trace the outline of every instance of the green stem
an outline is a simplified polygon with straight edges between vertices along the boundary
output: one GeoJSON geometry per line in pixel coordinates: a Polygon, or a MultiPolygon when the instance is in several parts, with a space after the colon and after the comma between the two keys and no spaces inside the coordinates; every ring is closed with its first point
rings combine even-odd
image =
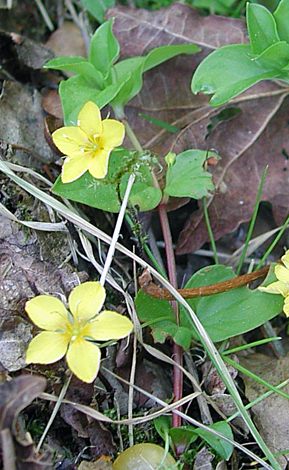
{"type": "Polygon", "coordinates": [[[268,164],[264,169],[262,175],[256,199],[254,210],[245,241],[244,248],[240,257],[238,265],[236,269],[236,274],[239,275],[244,261],[246,256],[247,251],[249,242],[251,238],[254,227],[256,222],[258,211],[260,205],[260,201],[264,184],[268,169],[268,164]]]}
{"type": "Polygon", "coordinates": [[[143,152],[143,149],[139,141],[131,127],[129,123],[128,122],[126,117],[124,117],[123,116],[122,121],[125,127],[126,133],[132,144],[136,151],[143,152]]]}
{"type": "Polygon", "coordinates": [[[209,218],[207,205],[206,203],[206,199],[204,196],[203,201],[203,208],[205,221],[212,249],[214,257],[214,261],[217,266],[219,264],[217,250],[214,238],[213,233],[210,222],[209,218]]]}

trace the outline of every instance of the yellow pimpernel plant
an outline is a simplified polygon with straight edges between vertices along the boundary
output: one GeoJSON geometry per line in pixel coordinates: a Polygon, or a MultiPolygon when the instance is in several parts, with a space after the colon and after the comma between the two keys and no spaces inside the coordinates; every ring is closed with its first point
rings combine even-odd
{"type": "Polygon", "coordinates": [[[285,299],[283,309],[284,313],[289,317],[289,250],[287,250],[281,259],[283,265],[279,264],[276,266],[274,271],[278,281],[272,283],[265,287],[259,287],[258,289],[261,291],[274,294],[282,294],[285,299]]]}
{"type": "Polygon", "coordinates": [[[109,157],[112,150],[122,144],[125,133],[124,125],[119,121],[112,119],[101,119],[100,111],[97,105],[89,100],[78,113],[77,126],[69,126],[60,128],[53,132],[52,137],[54,143],[66,157],[63,163],[61,177],[63,183],[68,183],[74,181],[84,174],[87,170],[94,178],[101,179],[105,177],[107,173],[109,157]]]}
{"type": "Polygon", "coordinates": [[[91,383],[97,375],[100,365],[101,354],[100,349],[94,341],[106,341],[124,338],[130,334],[133,328],[132,322],[126,317],[113,311],[106,310],[99,313],[105,299],[105,290],[99,282],[85,282],[72,290],[68,299],[69,312],[66,307],[58,298],[48,295],[40,295],[28,301],[25,307],[27,313],[34,324],[44,330],[31,340],[28,346],[26,357],[26,363],[50,364],[59,360],[65,356],[69,368],[75,376],[84,382],[91,383]]]}

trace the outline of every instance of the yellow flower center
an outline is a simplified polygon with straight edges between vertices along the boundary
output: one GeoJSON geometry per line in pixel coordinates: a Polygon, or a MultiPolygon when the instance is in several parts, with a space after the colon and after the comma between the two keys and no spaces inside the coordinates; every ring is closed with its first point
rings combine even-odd
{"type": "Polygon", "coordinates": [[[101,149],[102,148],[101,141],[101,136],[97,134],[93,134],[95,135],[88,137],[88,141],[85,147],[82,147],[81,150],[84,153],[89,152],[89,153],[93,152],[94,153],[101,149]]]}

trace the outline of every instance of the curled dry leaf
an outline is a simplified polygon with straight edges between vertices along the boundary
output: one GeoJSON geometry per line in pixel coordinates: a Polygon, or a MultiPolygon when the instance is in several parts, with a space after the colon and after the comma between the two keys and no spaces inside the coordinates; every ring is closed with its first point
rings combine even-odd
{"type": "MultiPolygon", "coordinates": [[[[201,52],[190,56],[175,58],[145,74],[143,89],[137,97],[130,101],[126,109],[127,115],[143,145],[162,156],[171,151],[178,153],[189,148],[197,148],[205,150],[215,150],[222,158],[215,167],[210,167],[217,190],[208,201],[209,215],[215,239],[236,229],[239,224],[251,218],[261,176],[265,166],[269,164],[269,168],[263,191],[262,200],[271,202],[274,216],[277,224],[282,224],[288,212],[289,197],[288,190],[288,175],[289,136],[287,126],[289,102],[286,98],[289,90],[269,81],[262,81],[238,97],[228,105],[217,109],[210,106],[207,97],[201,94],[194,96],[190,90],[191,77],[198,64],[211,52],[219,47],[231,44],[248,42],[245,23],[241,20],[211,15],[204,18],[187,5],[177,3],[155,12],[119,7],[109,10],[108,17],[115,17],[114,31],[121,45],[124,56],[141,55],[158,46],[169,44],[182,44],[192,42],[201,48],[201,52]],[[142,118],[141,113],[161,120],[179,128],[179,132],[171,134],[142,118]],[[212,130],[212,118],[216,117],[229,106],[238,108],[234,118],[221,122],[212,130]]],[[[177,248],[178,254],[191,253],[207,241],[208,237],[202,209],[187,215],[187,220],[179,237],[177,248]]]]}
{"type": "Polygon", "coordinates": [[[20,412],[26,408],[30,403],[46,389],[46,379],[42,377],[23,375],[1,385],[0,388],[0,431],[4,470],[10,470],[14,469],[21,470],[52,470],[52,456],[50,452],[46,452],[41,455],[37,452],[29,433],[25,432],[18,421],[20,412]]]}

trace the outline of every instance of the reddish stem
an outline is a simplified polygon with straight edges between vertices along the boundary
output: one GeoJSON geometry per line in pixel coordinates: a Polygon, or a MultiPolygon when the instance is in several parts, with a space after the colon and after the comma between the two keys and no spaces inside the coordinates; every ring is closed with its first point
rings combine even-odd
{"type": "MultiPolygon", "coordinates": [[[[177,289],[177,276],[175,259],[171,234],[166,207],[166,203],[160,203],[158,207],[159,216],[164,240],[169,280],[173,287],[177,289]]],[[[183,348],[174,342],[173,343],[173,358],[176,363],[173,369],[173,387],[174,401],[177,401],[182,398],[183,386],[183,375],[179,366],[182,366],[183,362],[183,348]]],[[[181,417],[174,413],[172,415],[172,427],[181,427],[181,417]]],[[[179,324],[178,303],[172,300],[171,305],[173,309],[178,326],[179,324]]],[[[181,411],[181,407],[177,409],[181,411]]],[[[175,453],[178,453],[177,448],[175,453]]]]}

